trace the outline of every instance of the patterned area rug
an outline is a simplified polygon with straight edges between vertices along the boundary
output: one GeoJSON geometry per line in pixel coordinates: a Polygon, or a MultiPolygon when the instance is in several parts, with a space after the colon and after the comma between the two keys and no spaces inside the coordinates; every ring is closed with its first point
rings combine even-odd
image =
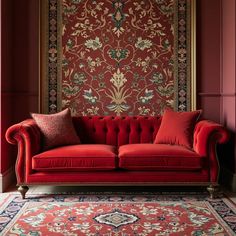
{"type": "Polygon", "coordinates": [[[190,235],[197,236],[216,235],[221,236],[232,235],[236,235],[236,205],[224,196],[213,200],[209,199],[207,195],[178,193],[147,193],[100,193],[68,194],[46,195],[28,195],[27,199],[23,200],[16,194],[7,194],[2,196],[0,208],[0,235],[42,236],[46,235],[91,236],[127,236],[136,235],[140,236],[169,235],[190,235]]]}

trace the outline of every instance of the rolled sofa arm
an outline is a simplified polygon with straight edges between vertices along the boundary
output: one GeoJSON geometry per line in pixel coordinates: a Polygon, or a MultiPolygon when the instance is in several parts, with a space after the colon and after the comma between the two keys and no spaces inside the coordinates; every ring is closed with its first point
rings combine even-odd
{"type": "Polygon", "coordinates": [[[41,145],[41,133],[38,127],[32,118],[24,121],[14,125],[8,128],[5,136],[7,141],[11,144],[18,145],[18,153],[15,167],[16,169],[17,184],[23,184],[27,182],[27,181],[24,176],[28,176],[32,171],[31,158],[35,155],[40,152],[41,145]]]}
{"type": "Polygon", "coordinates": [[[193,148],[196,152],[202,156],[206,156],[209,157],[209,161],[210,181],[213,182],[218,182],[219,172],[219,163],[216,150],[216,145],[218,144],[222,144],[226,143],[229,139],[229,132],[221,125],[212,121],[206,120],[202,120],[197,123],[195,127],[194,133],[193,148]]]}

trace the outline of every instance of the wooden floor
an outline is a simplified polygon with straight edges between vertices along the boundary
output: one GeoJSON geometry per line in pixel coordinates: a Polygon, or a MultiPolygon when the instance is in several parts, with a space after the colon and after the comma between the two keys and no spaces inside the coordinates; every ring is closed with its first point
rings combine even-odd
{"type": "MultiPolygon", "coordinates": [[[[102,187],[96,186],[91,186],[87,187],[81,186],[30,186],[29,191],[26,193],[37,194],[50,194],[71,193],[83,193],[92,192],[96,193],[115,192],[115,193],[122,192],[120,193],[131,192],[139,193],[146,192],[165,192],[163,193],[170,192],[176,193],[181,192],[190,192],[188,193],[196,192],[200,194],[202,193],[206,193],[206,188],[200,187],[154,187],[146,186],[144,187],[140,186],[136,187],[124,186],[125,187],[119,186],[100,186],[102,187]]],[[[223,194],[224,192],[236,205],[236,193],[230,192],[227,190],[222,189],[223,194]]],[[[6,193],[10,193],[11,192],[16,193],[18,192],[16,186],[11,186],[11,187],[7,189],[6,193]]]]}

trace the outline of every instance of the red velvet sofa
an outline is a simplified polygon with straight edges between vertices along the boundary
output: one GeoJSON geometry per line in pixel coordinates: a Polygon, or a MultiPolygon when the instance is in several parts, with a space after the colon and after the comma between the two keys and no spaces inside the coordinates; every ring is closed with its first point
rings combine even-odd
{"type": "Polygon", "coordinates": [[[219,163],[217,158],[216,147],[217,143],[221,144],[228,140],[228,132],[219,124],[206,120],[202,120],[197,122],[194,129],[192,150],[179,145],[157,144],[152,144],[161,124],[162,117],[127,117],[96,116],[92,117],[73,117],[73,123],[82,144],[58,147],[46,151],[42,151],[41,142],[42,136],[40,131],[33,119],[26,120],[12,126],[7,130],[6,137],[8,142],[12,144],[18,144],[18,154],[15,168],[18,188],[24,198],[29,185],[114,185],[197,185],[207,186],[212,197],[218,183],[219,171],[219,163]]]}

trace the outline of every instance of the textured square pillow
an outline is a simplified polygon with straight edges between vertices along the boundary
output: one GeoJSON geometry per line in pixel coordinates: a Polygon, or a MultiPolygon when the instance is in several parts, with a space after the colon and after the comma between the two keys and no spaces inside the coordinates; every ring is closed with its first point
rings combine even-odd
{"type": "Polygon", "coordinates": [[[70,145],[79,144],[80,140],[76,133],[76,132],[73,125],[70,111],[68,108],[58,113],[52,114],[43,114],[31,113],[32,118],[33,118],[40,129],[43,135],[43,149],[45,150],[58,146],[70,145]]]}
{"type": "Polygon", "coordinates": [[[188,148],[192,148],[193,142],[193,133],[195,125],[202,111],[200,110],[189,112],[176,112],[169,109],[166,109],[164,112],[159,130],[157,133],[154,143],[157,144],[167,144],[184,146],[188,148]]]}

